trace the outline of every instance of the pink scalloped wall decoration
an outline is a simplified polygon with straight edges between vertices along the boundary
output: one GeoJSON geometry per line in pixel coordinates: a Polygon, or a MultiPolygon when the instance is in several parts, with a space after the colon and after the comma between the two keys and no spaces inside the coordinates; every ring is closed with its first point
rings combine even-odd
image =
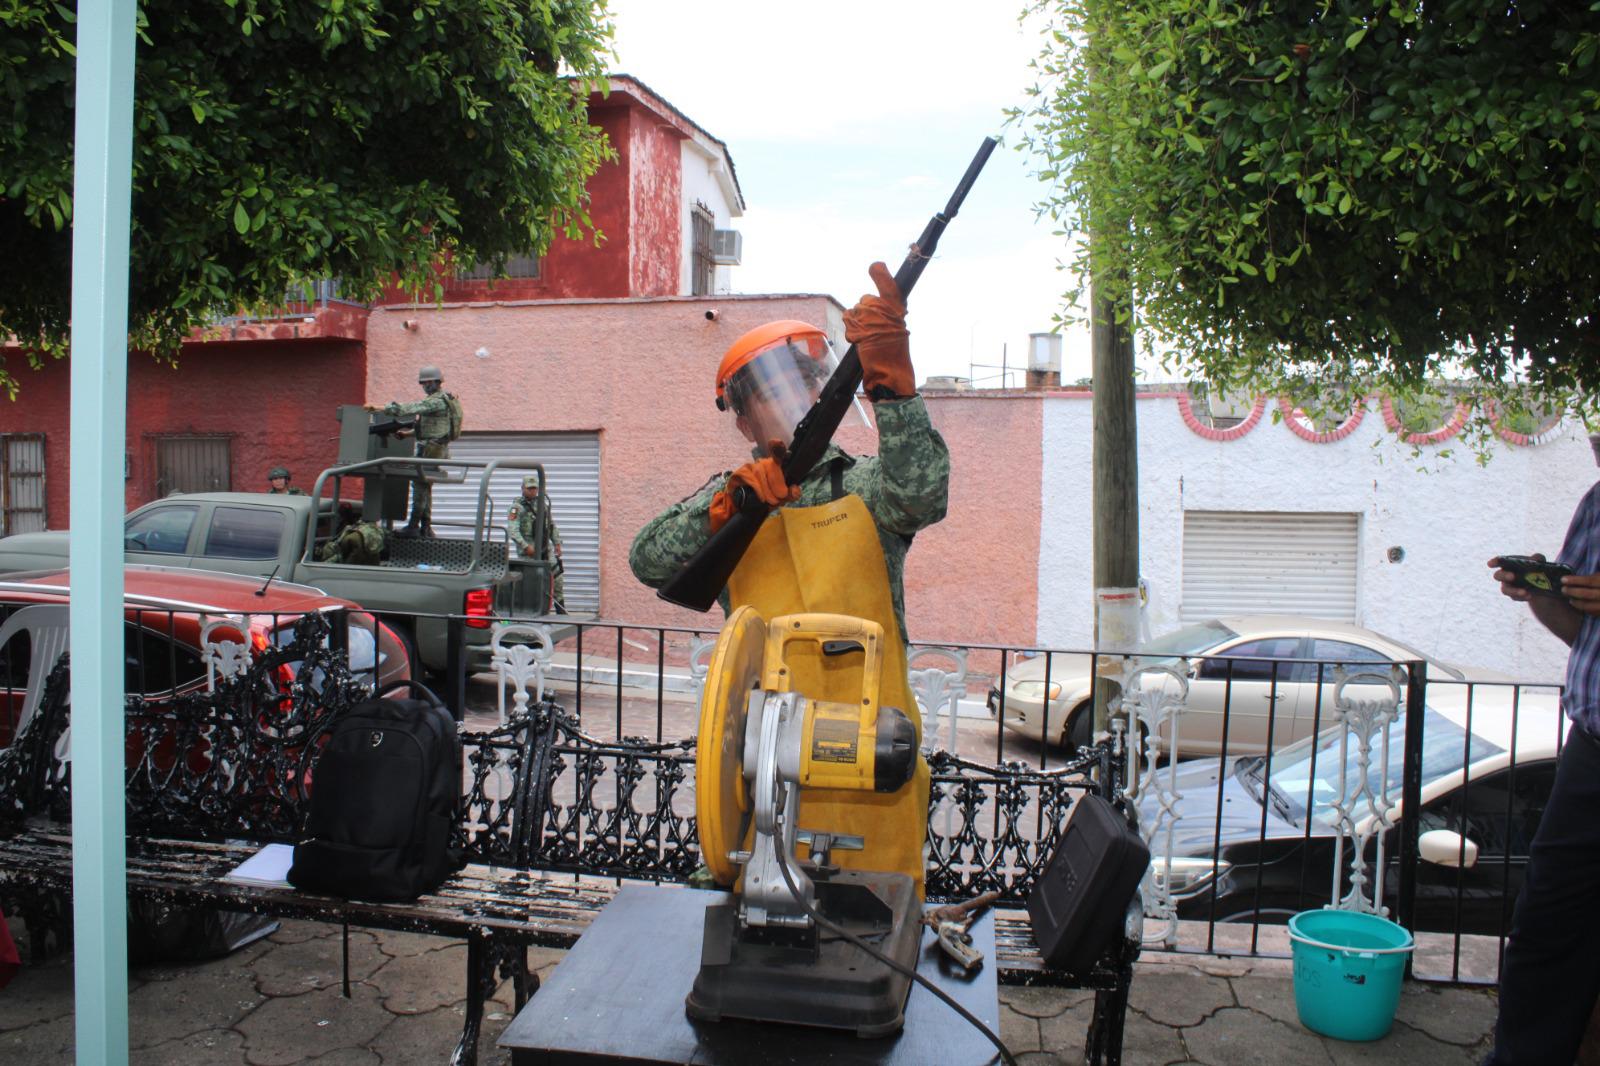
{"type": "Polygon", "coordinates": [[[1451,418],[1446,424],[1428,432],[1418,433],[1404,431],[1403,427],[1394,409],[1391,397],[1384,397],[1381,401],[1382,416],[1387,427],[1399,435],[1404,442],[1418,445],[1440,443],[1456,435],[1465,426],[1471,411],[1470,404],[1458,403],[1451,418]]]}
{"type": "Polygon", "coordinates": [[[1259,423],[1265,411],[1267,401],[1265,396],[1256,399],[1249,415],[1238,425],[1223,430],[1203,424],[1194,412],[1188,392],[1182,392],[1177,395],[1177,402],[1181,416],[1186,426],[1198,435],[1208,440],[1224,442],[1240,439],[1259,423]]]}
{"type": "Polygon", "coordinates": [[[1361,424],[1366,412],[1365,400],[1358,402],[1351,415],[1336,428],[1326,432],[1317,432],[1299,416],[1293,403],[1287,396],[1280,396],[1278,401],[1285,423],[1292,432],[1308,442],[1317,444],[1337,442],[1346,438],[1361,424]]]}
{"type": "Polygon", "coordinates": [[[1485,401],[1485,410],[1496,433],[1504,440],[1514,445],[1526,447],[1538,446],[1547,442],[1561,426],[1560,419],[1537,434],[1531,435],[1502,427],[1498,405],[1493,399],[1485,401]]]}

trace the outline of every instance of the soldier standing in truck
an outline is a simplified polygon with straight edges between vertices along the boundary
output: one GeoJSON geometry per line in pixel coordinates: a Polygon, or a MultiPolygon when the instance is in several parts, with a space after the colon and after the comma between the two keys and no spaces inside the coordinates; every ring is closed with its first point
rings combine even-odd
{"type": "MultiPolygon", "coordinates": [[[[462,406],[458,398],[442,389],[442,373],[437,366],[424,366],[419,370],[418,380],[426,395],[421,400],[404,403],[395,400],[380,408],[369,406],[367,410],[380,410],[391,417],[416,416],[416,457],[430,459],[446,459],[450,457],[448,444],[460,436],[463,418],[462,406]]],[[[431,484],[421,471],[412,483],[412,502],[408,523],[395,534],[402,537],[433,536],[431,521],[431,484]]]]}

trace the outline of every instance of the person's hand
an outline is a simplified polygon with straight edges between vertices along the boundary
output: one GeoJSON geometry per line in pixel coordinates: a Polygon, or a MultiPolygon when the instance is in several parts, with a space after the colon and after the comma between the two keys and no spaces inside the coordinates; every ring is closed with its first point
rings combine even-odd
{"type": "Polygon", "coordinates": [[[1578,574],[1562,578],[1560,591],[1574,608],[1585,614],[1600,616],[1600,574],[1578,574]]]}
{"type": "MultiPolygon", "coordinates": [[[[1514,585],[1518,575],[1512,571],[1502,568],[1500,564],[1500,557],[1496,556],[1490,559],[1487,565],[1494,569],[1493,578],[1500,583],[1500,591],[1507,597],[1519,602],[1527,602],[1532,594],[1530,589],[1514,585]]],[[[1545,561],[1543,554],[1535,553],[1531,557],[1541,562],[1545,561]]]]}
{"type": "Polygon", "coordinates": [[[732,473],[724,487],[713,495],[709,512],[711,532],[716,532],[729,520],[738,509],[735,499],[736,490],[742,486],[752,491],[770,508],[798,500],[800,488],[788,485],[784,478],[781,465],[786,456],[786,447],[781,440],[769,440],[767,456],[747,462],[732,473]]]}
{"type": "Polygon", "coordinates": [[[863,385],[870,399],[909,397],[915,394],[915,376],[910,357],[908,331],[905,324],[905,305],[894,279],[883,262],[875,262],[868,269],[878,291],[877,295],[865,295],[843,317],[846,339],[856,346],[863,373],[863,385]]]}
{"type": "Polygon", "coordinates": [[[560,559],[562,555],[562,547],[559,543],[554,545],[554,552],[557,559],[560,559]]]}

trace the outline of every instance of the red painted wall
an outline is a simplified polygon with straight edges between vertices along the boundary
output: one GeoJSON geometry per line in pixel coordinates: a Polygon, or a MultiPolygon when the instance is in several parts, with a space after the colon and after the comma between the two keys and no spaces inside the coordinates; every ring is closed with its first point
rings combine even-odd
{"type": "MultiPolygon", "coordinates": [[[[591,105],[590,120],[605,132],[619,158],[603,165],[588,182],[590,221],[604,236],[597,246],[592,235],[574,240],[558,234],[541,263],[541,278],[467,281],[446,277],[443,303],[630,297],[678,294],[682,240],[680,131],[628,96],[617,94],[606,107],[591,105]]],[[[385,303],[410,304],[411,295],[395,290],[386,295],[385,303]]]]}
{"type": "Polygon", "coordinates": [[[630,154],[632,179],[628,190],[632,202],[629,238],[631,296],[670,296],[679,294],[683,232],[681,132],[641,109],[633,111],[633,148],[630,154]]]}
{"type": "MultiPolygon", "coordinates": [[[[340,403],[363,403],[366,372],[364,345],[358,341],[254,342],[187,345],[175,367],[136,353],[129,359],[127,448],[131,456],[131,475],[125,486],[129,509],[155,497],[157,435],[195,434],[230,436],[232,489],[243,491],[265,490],[265,471],[280,463],[292,471],[295,483],[309,491],[317,473],[336,462],[338,426],[334,412],[340,403]]],[[[20,358],[8,359],[22,387],[16,403],[0,400],[0,432],[43,432],[46,436],[47,522],[52,529],[69,528],[69,421],[70,368],[67,360],[53,361],[37,372],[27,368],[20,358]]]]}

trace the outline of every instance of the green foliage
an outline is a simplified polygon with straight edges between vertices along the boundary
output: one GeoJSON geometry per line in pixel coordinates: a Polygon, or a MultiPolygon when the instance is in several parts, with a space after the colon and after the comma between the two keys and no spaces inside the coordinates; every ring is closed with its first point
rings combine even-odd
{"type": "Polygon", "coordinates": [[[1541,396],[1592,412],[1600,378],[1600,140],[1600,3],[1586,0],[1104,0],[1037,0],[1029,10],[1048,22],[1031,105],[1014,116],[1049,188],[1043,208],[1078,245],[1073,267],[1083,279],[1094,262],[1116,306],[1132,307],[1161,348],[1208,380],[1300,396],[1330,388],[1405,390],[1439,377],[1475,379],[1475,389],[1493,393],[1528,384],[1541,396]]]}
{"type": "MultiPolygon", "coordinates": [[[[441,254],[468,263],[546,249],[557,231],[578,238],[591,229],[584,183],[612,150],[585,114],[589,80],[602,85],[611,29],[604,0],[141,0],[136,65],[129,315],[132,344],[168,356],[195,327],[240,307],[279,305],[290,286],[312,278],[341,276],[343,294],[367,300],[398,276],[405,288],[431,295],[441,254]]],[[[8,0],[0,5],[0,244],[0,330],[45,353],[63,354],[69,333],[75,10],[49,0],[8,0]]],[[[0,390],[17,387],[0,363],[0,390]]]]}

